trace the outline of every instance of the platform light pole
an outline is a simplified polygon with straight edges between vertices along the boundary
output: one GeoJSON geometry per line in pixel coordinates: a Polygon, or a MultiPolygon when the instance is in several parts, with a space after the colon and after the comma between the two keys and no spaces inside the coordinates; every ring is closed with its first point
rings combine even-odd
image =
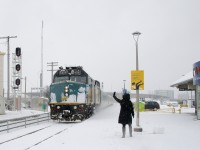
{"type": "Polygon", "coordinates": [[[123,80],[124,84],[124,91],[125,89],[125,84],[126,80],[123,80]]]}
{"type": "Polygon", "coordinates": [[[124,87],[122,91],[124,95],[126,93],[125,86],[125,84],[126,80],[123,80],[124,84],[124,87]]]}
{"type": "MultiPolygon", "coordinates": [[[[134,129],[135,132],[142,132],[142,127],[140,127],[139,122],[139,90],[137,87],[136,92],[136,100],[137,108],[136,123],[136,127],[134,129]]],[[[132,33],[133,37],[135,41],[136,47],[136,71],[140,70],[139,69],[138,53],[138,41],[139,37],[141,34],[141,33],[137,31],[137,32],[132,33]]]]}

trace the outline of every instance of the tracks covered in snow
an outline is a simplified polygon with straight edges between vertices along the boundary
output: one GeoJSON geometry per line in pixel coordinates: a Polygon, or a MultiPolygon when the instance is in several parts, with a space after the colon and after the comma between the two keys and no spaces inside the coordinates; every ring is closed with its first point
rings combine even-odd
{"type": "Polygon", "coordinates": [[[26,150],[30,149],[35,146],[40,144],[45,141],[51,138],[56,136],[65,131],[69,128],[76,124],[76,123],[66,123],[48,122],[50,123],[46,123],[34,126],[24,129],[22,129],[11,133],[10,132],[8,136],[7,133],[3,134],[1,134],[0,141],[0,149],[12,149],[13,145],[15,145],[16,149],[21,149],[26,150]]]}

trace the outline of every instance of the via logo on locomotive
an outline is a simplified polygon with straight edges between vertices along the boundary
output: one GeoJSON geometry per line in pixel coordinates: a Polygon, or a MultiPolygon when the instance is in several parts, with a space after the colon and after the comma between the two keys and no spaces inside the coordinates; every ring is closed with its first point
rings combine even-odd
{"type": "Polygon", "coordinates": [[[50,113],[51,119],[68,121],[83,120],[90,117],[93,113],[96,106],[100,105],[102,100],[102,93],[99,81],[95,80],[94,80],[84,71],[82,67],[78,66],[74,67],[68,67],[64,68],[60,67],[58,71],[54,74],[53,82],[50,86],[50,103],[49,101],[50,109],[50,113]]]}

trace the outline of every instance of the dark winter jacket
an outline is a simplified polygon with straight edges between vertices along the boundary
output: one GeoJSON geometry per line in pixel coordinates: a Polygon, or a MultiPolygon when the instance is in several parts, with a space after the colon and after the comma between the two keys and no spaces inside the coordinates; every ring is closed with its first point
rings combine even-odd
{"type": "Polygon", "coordinates": [[[118,99],[115,95],[115,91],[113,94],[113,98],[119,103],[120,103],[121,107],[119,116],[118,123],[125,124],[132,124],[132,116],[134,119],[134,111],[132,102],[130,100],[130,94],[125,94],[124,93],[123,98],[122,100],[118,99]]]}

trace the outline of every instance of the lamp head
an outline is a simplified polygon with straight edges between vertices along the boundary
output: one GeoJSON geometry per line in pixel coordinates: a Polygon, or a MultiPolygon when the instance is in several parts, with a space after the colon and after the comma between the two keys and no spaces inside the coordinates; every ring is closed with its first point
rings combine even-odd
{"type": "Polygon", "coordinates": [[[132,35],[135,36],[139,36],[141,33],[137,31],[135,32],[133,32],[132,35]]]}
{"type": "Polygon", "coordinates": [[[132,33],[133,37],[136,42],[136,44],[137,44],[139,36],[141,33],[137,31],[132,33]]]}

